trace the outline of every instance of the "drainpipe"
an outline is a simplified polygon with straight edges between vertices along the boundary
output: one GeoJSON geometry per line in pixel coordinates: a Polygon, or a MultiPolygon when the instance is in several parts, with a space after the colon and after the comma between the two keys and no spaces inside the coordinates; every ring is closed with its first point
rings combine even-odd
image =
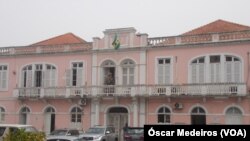
{"type": "Polygon", "coordinates": [[[249,80],[250,67],[249,63],[250,57],[249,58],[250,52],[247,52],[247,78],[246,76],[247,80],[246,81],[247,93],[250,94],[249,80]]]}

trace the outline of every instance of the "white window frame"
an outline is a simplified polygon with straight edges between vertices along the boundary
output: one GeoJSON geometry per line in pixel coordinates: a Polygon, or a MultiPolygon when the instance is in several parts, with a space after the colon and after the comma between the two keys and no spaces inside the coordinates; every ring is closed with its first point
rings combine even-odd
{"type": "Polygon", "coordinates": [[[6,117],[4,116],[6,116],[5,112],[6,114],[6,111],[4,107],[0,106],[0,123],[3,123],[4,122],[6,117]],[[3,111],[2,112],[2,110],[3,110],[3,111]]]}
{"type": "Polygon", "coordinates": [[[213,83],[211,82],[210,69],[210,56],[216,56],[216,55],[220,56],[220,69],[219,76],[220,74],[220,79],[219,83],[227,83],[225,74],[226,72],[225,68],[226,58],[228,56],[238,58],[241,63],[240,74],[240,82],[243,82],[244,70],[244,61],[242,57],[236,54],[228,53],[213,53],[211,54],[206,54],[194,57],[189,60],[188,65],[188,83],[192,83],[192,69],[191,65],[194,60],[203,57],[205,57],[205,67],[207,71],[205,71],[205,82],[203,83],[213,83]]]}
{"type": "MultiPolygon", "coordinates": [[[[70,60],[69,66],[69,70],[73,70],[73,65],[72,67],[73,63],[82,63],[83,65],[82,70],[83,68],[82,75],[82,82],[81,86],[82,86],[86,85],[87,81],[86,82],[87,74],[87,65],[86,61],[82,60],[72,60],[71,62],[70,60]]],[[[68,87],[77,87],[77,83],[76,86],[71,85],[73,84],[72,81],[72,77],[73,77],[71,73],[69,78],[67,78],[67,73],[66,76],[66,85],[68,87]],[[67,84],[68,82],[67,81],[71,81],[69,83],[71,84],[69,85],[67,84]],[[67,79],[71,79],[69,80],[67,80],[67,79]]]]}
{"type": "Polygon", "coordinates": [[[135,85],[136,70],[136,65],[134,60],[130,59],[126,59],[122,61],[121,64],[121,71],[122,69],[121,73],[122,79],[122,83],[120,84],[125,85],[135,85]],[[123,70],[125,67],[127,70],[127,74],[124,75],[127,77],[127,84],[123,84],[124,73],[123,70]],[[131,61],[134,63],[130,65],[124,65],[123,63],[127,61],[131,61]],[[130,76],[133,76],[133,84],[129,84],[130,82],[130,76]],[[130,68],[133,68],[133,75],[131,75],[130,68]]]}
{"type": "Polygon", "coordinates": [[[173,84],[174,67],[173,68],[174,64],[173,61],[174,63],[174,57],[172,56],[158,56],[156,57],[155,58],[155,84],[159,84],[158,81],[158,60],[161,59],[170,59],[170,68],[171,66],[170,71],[170,83],[168,84],[173,84]]]}
{"type": "MultiPolygon", "coordinates": [[[[1,81],[0,84],[0,91],[8,91],[9,77],[9,64],[4,63],[0,63],[0,66],[7,66],[6,75],[6,88],[2,88],[1,86],[2,80],[0,80],[1,81]]],[[[0,75],[1,75],[2,71],[1,71],[0,75]]],[[[1,78],[2,77],[0,77],[0,78],[1,78]]]]}
{"type": "MultiPolygon", "coordinates": [[[[23,73],[22,72],[25,67],[31,65],[32,67],[32,71],[31,69],[32,73],[32,82],[31,86],[34,87],[35,87],[34,78],[33,78],[35,74],[34,75],[35,70],[36,69],[34,69],[37,64],[41,64],[43,68],[42,67],[42,71],[43,73],[46,69],[45,70],[46,66],[46,65],[50,65],[55,67],[55,87],[58,86],[58,66],[52,63],[44,62],[34,62],[32,63],[23,65],[20,69],[19,74],[20,78],[19,76],[19,87],[22,88],[23,88],[22,84],[24,83],[22,83],[23,79],[22,80],[23,76],[22,77],[23,73]]],[[[43,85],[42,83],[42,87],[44,87],[43,85]]],[[[44,77],[43,75],[42,78],[44,77]]]]}

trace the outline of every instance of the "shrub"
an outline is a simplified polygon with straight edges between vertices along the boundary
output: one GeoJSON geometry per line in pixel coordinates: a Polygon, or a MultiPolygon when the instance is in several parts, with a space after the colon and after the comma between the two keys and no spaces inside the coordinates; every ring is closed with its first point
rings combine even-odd
{"type": "Polygon", "coordinates": [[[41,132],[36,133],[30,132],[26,132],[23,130],[18,130],[15,132],[9,132],[3,140],[4,141],[45,141],[45,134],[41,132]]]}

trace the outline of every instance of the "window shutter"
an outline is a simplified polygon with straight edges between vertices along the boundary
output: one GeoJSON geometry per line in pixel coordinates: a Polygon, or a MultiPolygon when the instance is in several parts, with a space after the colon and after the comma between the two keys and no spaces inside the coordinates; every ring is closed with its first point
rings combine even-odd
{"type": "Polygon", "coordinates": [[[214,63],[210,64],[210,78],[212,79],[210,79],[212,83],[220,82],[220,63],[214,63]]]}
{"type": "Polygon", "coordinates": [[[235,62],[234,65],[234,82],[240,82],[241,80],[241,74],[240,76],[241,72],[241,62],[235,62]]]}
{"type": "Polygon", "coordinates": [[[232,78],[232,68],[233,64],[230,62],[226,62],[225,65],[225,69],[226,73],[225,71],[226,78],[226,82],[232,82],[233,81],[232,78]]]}
{"type": "Polygon", "coordinates": [[[31,70],[26,70],[27,76],[26,80],[25,84],[26,82],[26,87],[32,87],[33,83],[32,85],[32,79],[33,71],[31,70]]]}
{"type": "Polygon", "coordinates": [[[164,80],[163,72],[164,70],[163,71],[164,67],[163,65],[158,65],[158,84],[163,84],[164,80]]]}
{"type": "Polygon", "coordinates": [[[77,71],[77,82],[76,86],[83,86],[83,69],[82,68],[78,68],[77,71]]]}
{"type": "Polygon", "coordinates": [[[199,72],[198,77],[199,75],[198,80],[199,78],[198,82],[200,83],[204,83],[205,81],[205,65],[204,64],[201,64],[197,65],[199,69],[198,68],[199,72]]]}
{"type": "Polygon", "coordinates": [[[66,86],[70,87],[71,85],[72,87],[72,69],[68,69],[70,70],[66,70],[66,86]]]}
{"type": "Polygon", "coordinates": [[[54,69],[52,70],[50,70],[50,74],[52,74],[50,76],[51,80],[50,81],[50,85],[51,87],[55,87],[56,85],[56,70],[54,69]]]}
{"type": "Polygon", "coordinates": [[[2,74],[2,87],[3,89],[7,89],[7,71],[3,71],[2,74]]]}
{"type": "Polygon", "coordinates": [[[129,85],[133,85],[134,83],[134,68],[129,68],[129,85]]]}
{"type": "Polygon", "coordinates": [[[165,76],[165,80],[164,84],[170,84],[170,71],[171,73],[170,65],[168,64],[166,65],[165,66],[165,73],[164,71],[165,76]]]}
{"type": "Polygon", "coordinates": [[[128,71],[127,73],[128,69],[129,68],[123,68],[123,73],[122,71],[123,75],[123,85],[127,85],[128,83],[127,77],[128,71]]]}
{"type": "Polygon", "coordinates": [[[43,71],[43,87],[46,87],[44,88],[49,87],[50,87],[50,72],[49,71],[51,70],[47,70],[43,71]]]}
{"type": "Polygon", "coordinates": [[[191,67],[191,77],[192,75],[191,79],[191,83],[197,83],[196,78],[197,80],[197,74],[196,76],[197,69],[197,65],[196,64],[192,64],[191,67]]]}

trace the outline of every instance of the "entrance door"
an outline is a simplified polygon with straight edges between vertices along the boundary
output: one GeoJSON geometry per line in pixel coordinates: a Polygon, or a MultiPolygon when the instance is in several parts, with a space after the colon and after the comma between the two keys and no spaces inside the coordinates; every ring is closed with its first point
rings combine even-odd
{"type": "Polygon", "coordinates": [[[128,112],[126,108],[120,107],[114,107],[109,110],[107,121],[107,125],[111,125],[115,127],[116,133],[118,133],[118,137],[119,139],[117,140],[122,141],[123,141],[123,129],[128,122],[128,112]]]}
{"type": "Polygon", "coordinates": [[[44,126],[45,128],[45,133],[48,134],[55,130],[55,111],[52,107],[48,107],[45,112],[45,124],[44,122],[45,126],[44,126]]]}

